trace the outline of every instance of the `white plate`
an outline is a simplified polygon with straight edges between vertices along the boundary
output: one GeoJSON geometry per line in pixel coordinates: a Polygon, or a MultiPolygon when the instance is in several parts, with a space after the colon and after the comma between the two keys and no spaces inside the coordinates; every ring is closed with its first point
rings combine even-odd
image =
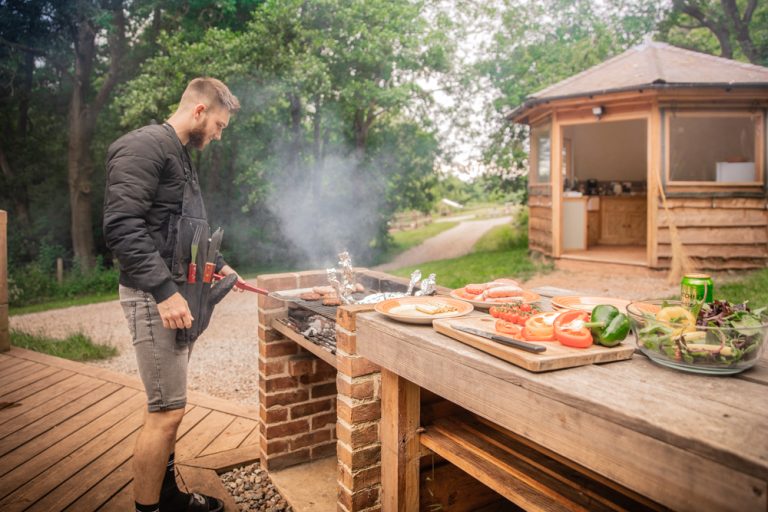
{"type": "Polygon", "coordinates": [[[591,312],[594,307],[598,305],[605,304],[613,305],[626,314],[626,307],[630,302],[629,300],[607,297],[579,296],[556,296],[551,299],[552,307],[558,309],[570,309],[581,310],[591,312]]]}
{"type": "Polygon", "coordinates": [[[406,297],[389,299],[378,303],[374,306],[374,310],[394,320],[407,323],[420,324],[431,324],[433,320],[463,316],[474,310],[473,306],[467,302],[446,297],[438,296],[429,296],[427,297],[406,297]],[[420,311],[415,307],[418,305],[428,305],[433,306],[446,305],[453,306],[457,310],[436,314],[430,314],[420,311]]]}
{"type": "Polygon", "coordinates": [[[492,306],[515,302],[532,303],[540,300],[541,296],[534,292],[527,290],[520,290],[520,300],[515,301],[511,300],[504,302],[494,302],[480,301],[464,298],[457,293],[464,288],[460,288],[450,292],[450,296],[455,299],[467,302],[477,308],[488,309],[492,306]]]}

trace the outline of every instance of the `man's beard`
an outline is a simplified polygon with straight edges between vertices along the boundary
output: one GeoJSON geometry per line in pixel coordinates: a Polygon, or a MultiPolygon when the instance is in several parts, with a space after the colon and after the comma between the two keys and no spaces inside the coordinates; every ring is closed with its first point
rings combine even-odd
{"type": "Polygon", "coordinates": [[[188,143],[194,147],[201,150],[204,148],[206,136],[206,132],[204,127],[200,127],[198,128],[193,128],[189,133],[189,139],[188,143]]]}

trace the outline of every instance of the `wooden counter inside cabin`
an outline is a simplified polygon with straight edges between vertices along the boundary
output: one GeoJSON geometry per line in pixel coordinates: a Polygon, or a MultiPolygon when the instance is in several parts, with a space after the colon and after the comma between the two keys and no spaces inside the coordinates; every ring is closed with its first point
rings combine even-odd
{"type": "Polygon", "coordinates": [[[564,508],[558,494],[562,475],[545,464],[531,464],[532,477],[501,461],[489,469],[488,460],[501,460],[491,452],[509,449],[509,443],[493,441],[493,430],[484,444],[471,442],[470,437],[489,425],[508,430],[522,446],[536,446],[540,453],[549,454],[547,460],[596,475],[604,484],[649,498],[649,509],[662,505],[675,510],[726,510],[739,511],[768,509],[768,381],[768,362],[765,358],[754,368],[735,377],[713,377],[678,372],[658,366],[638,353],[630,360],[536,374],[517,367],[435,332],[431,327],[396,323],[375,312],[358,315],[357,353],[382,367],[382,440],[383,510],[417,510],[419,461],[426,447],[449,443],[446,458],[509,499],[529,510],[564,508]],[[420,426],[419,393],[422,388],[453,402],[475,416],[471,424],[450,420],[420,426]],[[545,481],[555,477],[552,487],[545,481]]]}
{"type": "Polygon", "coordinates": [[[628,196],[601,196],[599,210],[600,222],[598,243],[604,245],[645,245],[647,236],[646,230],[647,222],[647,197],[643,195],[628,196]]]}

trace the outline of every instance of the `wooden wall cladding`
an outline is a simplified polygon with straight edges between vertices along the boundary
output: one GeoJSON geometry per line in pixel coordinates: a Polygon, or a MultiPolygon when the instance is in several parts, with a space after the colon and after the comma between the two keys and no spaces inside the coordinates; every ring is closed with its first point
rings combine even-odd
{"type": "MultiPolygon", "coordinates": [[[[668,205],[673,221],[688,256],[694,261],[698,268],[716,270],[765,268],[768,263],[768,199],[762,198],[669,198],[668,205]]],[[[657,232],[659,267],[669,267],[671,260],[671,236],[666,211],[659,207],[657,232]]]]}

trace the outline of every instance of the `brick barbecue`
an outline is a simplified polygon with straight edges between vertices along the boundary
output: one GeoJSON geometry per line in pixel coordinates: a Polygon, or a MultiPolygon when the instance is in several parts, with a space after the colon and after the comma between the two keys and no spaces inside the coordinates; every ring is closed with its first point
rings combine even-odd
{"type": "MultiPolygon", "coordinates": [[[[291,303],[264,296],[259,296],[259,388],[261,464],[268,470],[275,470],[333,455],[337,456],[338,511],[380,511],[381,470],[379,429],[381,376],[379,367],[356,354],[356,337],[355,318],[358,313],[372,310],[374,305],[346,305],[335,308],[335,340],[326,333],[312,342],[297,332],[296,315],[288,316],[291,303]]],[[[258,276],[257,285],[270,291],[291,290],[328,284],[325,270],[258,276]]],[[[408,280],[365,269],[357,269],[357,278],[368,290],[385,291],[406,291],[408,280]]]]}

